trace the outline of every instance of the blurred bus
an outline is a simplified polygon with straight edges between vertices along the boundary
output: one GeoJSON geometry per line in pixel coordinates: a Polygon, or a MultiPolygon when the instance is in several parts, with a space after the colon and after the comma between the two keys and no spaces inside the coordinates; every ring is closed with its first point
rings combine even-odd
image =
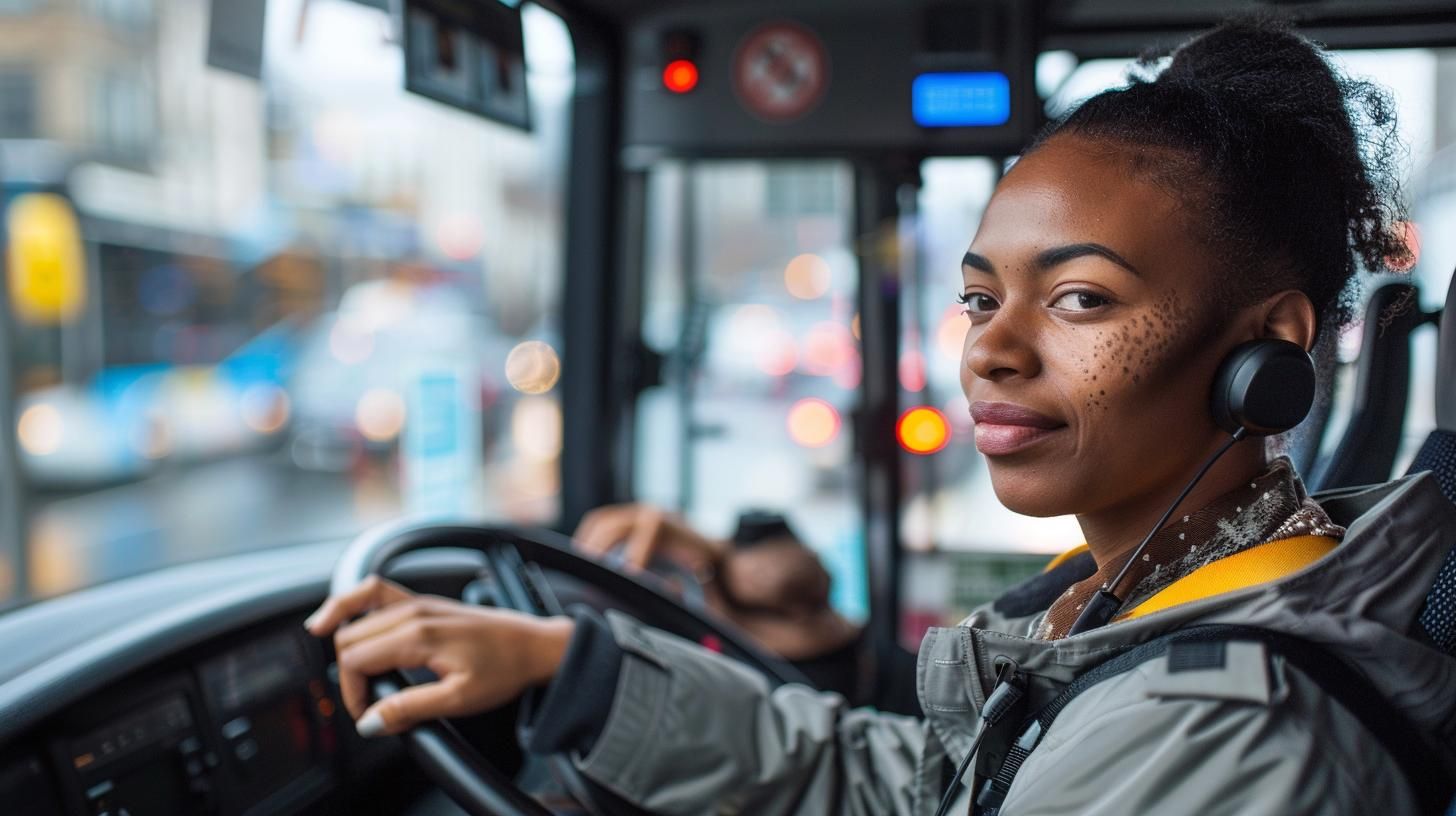
{"type": "Polygon", "coordinates": [[[77,211],[63,185],[41,188],[6,185],[4,199],[12,266],[21,271],[11,293],[16,318],[19,451],[28,480],[41,488],[77,488],[142,476],[166,461],[198,460],[260,448],[286,429],[290,404],[284,387],[295,352],[300,303],[267,279],[267,263],[248,267],[236,261],[227,240],[100,218],[77,211]]]}

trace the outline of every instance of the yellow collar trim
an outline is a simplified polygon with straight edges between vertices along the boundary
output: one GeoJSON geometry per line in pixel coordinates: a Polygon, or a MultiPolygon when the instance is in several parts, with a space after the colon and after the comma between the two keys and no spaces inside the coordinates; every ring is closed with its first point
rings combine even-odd
{"type": "Polygon", "coordinates": [[[1120,616],[1116,620],[1130,620],[1182,604],[1281,579],[1317,561],[1333,550],[1339,543],[1336,538],[1310,535],[1274,540],[1208,563],[1166,587],[1132,610],[1120,616]]]}
{"type": "Polygon", "coordinates": [[[1083,543],[1054,557],[1043,569],[1043,573],[1049,572],[1071,559],[1081,554],[1089,551],[1088,545],[1083,543]]]}

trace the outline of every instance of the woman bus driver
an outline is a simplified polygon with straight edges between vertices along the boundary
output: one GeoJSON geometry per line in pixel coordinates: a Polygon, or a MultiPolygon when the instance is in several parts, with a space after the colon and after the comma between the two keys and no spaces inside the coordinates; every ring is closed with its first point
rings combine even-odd
{"type": "MultiPolygon", "coordinates": [[[[1310,350],[1320,332],[1338,331],[1357,264],[1376,269],[1406,252],[1396,235],[1393,123],[1383,94],[1337,76],[1316,46],[1273,22],[1238,20],[1183,45],[1160,75],[1093,97],[1039,138],[1000,181],[964,261],[962,298],[971,323],[960,376],[998,499],[1020,514],[1077,516],[1092,559],[1076,559],[951,629],[932,629],[922,645],[917,681],[926,721],[846,708],[841,698],[791,685],[773,690],[752,671],[622,616],[539,619],[419,596],[377,579],[325,603],[306,626],[336,639],[344,700],[365,735],[396,733],[424,719],[469,714],[501,704],[534,685],[548,685],[529,745],[536,750],[572,750],[585,775],[658,813],[930,814],[953,767],[970,750],[985,698],[1008,667],[1027,679],[1030,697],[1045,700],[1107,656],[1171,631],[1204,623],[1244,623],[1310,640],[1361,669],[1397,712],[1447,745],[1438,763],[1456,771],[1449,738],[1456,730],[1456,662],[1411,635],[1423,598],[1456,534],[1452,508],[1428,478],[1411,478],[1322,502],[1309,500],[1288,462],[1255,438],[1239,442],[1215,464],[1132,565],[1118,593],[1125,602],[1112,624],[1068,635],[1085,605],[1118,570],[1207,458],[1229,439],[1209,415],[1210,385],[1224,356],[1244,341],[1276,337],[1310,350]],[[440,677],[367,706],[365,676],[423,664],[440,677]]],[[[1161,660],[1106,681],[1068,705],[1016,776],[1001,813],[1362,813],[1415,811],[1412,789],[1352,716],[1295,667],[1232,648],[1224,659],[1181,675],[1161,660]]]]}

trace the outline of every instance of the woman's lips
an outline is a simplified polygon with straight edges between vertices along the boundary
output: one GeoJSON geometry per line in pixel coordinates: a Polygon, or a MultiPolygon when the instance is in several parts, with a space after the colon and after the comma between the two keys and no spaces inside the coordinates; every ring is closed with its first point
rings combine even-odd
{"type": "Polygon", "coordinates": [[[1005,455],[1019,451],[1065,428],[1066,424],[1025,407],[1010,403],[977,401],[971,404],[970,411],[975,424],[974,434],[976,447],[983,455],[992,456],[1005,455]]]}

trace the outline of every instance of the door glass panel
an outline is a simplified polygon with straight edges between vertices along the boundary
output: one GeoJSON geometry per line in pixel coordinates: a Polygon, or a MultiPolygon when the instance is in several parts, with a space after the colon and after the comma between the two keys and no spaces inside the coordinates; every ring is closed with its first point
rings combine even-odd
{"type": "Polygon", "coordinates": [[[663,384],[644,393],[639,402],[635,460],[635,494],[644,501],[681,511],[690,522],[711,535],[729,535],[741,510],[760,509],[785,513],[799,536],[818,551],[834,579],[833,600],[839,610],[855,620],[867,614],[862,537],[850,416],[861,374],[854,305],[858,272],[852,232],[852,178],[849,166],[840,162],[727,161],[706,163],[662,163],[650,172],[648,187],[643,336],[648,344],[667,358],[663,384]]]}

